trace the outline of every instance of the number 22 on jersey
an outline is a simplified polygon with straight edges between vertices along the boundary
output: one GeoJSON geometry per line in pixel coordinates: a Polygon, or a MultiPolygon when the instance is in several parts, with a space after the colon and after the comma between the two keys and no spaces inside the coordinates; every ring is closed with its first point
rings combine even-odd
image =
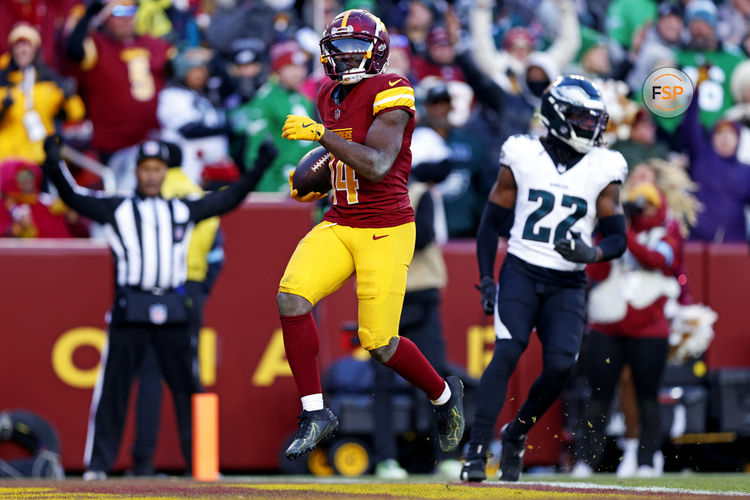
{"type": "MultiPolygon", "coordinates": [[[[555,198],[554,194],[544,190],[532,189],[529,192],[528,201],[533,202],[541,200],[540,207],[530,214],[524,226],[522,239],[541,242],[549,242],[550,236],[552,235],[551,228],[543,225],[536,226],[542,219],[553,211],[555,203],[555,198]]],[[[562,198],[561,206],[565,208],[574,208],[574,210],[564,219],[557,226],[554,233],[554,237],[551,242],[553,244],[562,239],[566,239],[568,230],[580,219],[586,215],[587,209],[587,204],[586,200],[575,196],[563,195],[562,198]]]]}
{"type": "MultiPolygon", "coordinates": [[[[359,203],[358,195],[359,181],[354,170],[349,166],[339,160],[334,159],[332,171],[334,178],[332,184],[335,191],[345,191],[347,198],[347,204],[351,205],[359,203]]],[[[333,204],[337,204],[337,196],[333,196],[333,204]]]]}

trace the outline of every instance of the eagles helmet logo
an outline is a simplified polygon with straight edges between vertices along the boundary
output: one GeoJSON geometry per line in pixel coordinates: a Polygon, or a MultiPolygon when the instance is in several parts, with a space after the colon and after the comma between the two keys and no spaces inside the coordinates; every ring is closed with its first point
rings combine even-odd
{"type": "Polygon", "coordinates": [[[550,134],[568,145],[579,153],[586,153],[592,148],[601,144],[609,117],[606,111],[604,102],[597,87],[590,81],[579,75],[559,76],[543,93],[540,113],[542,122],[548,130],[550,134]]]}

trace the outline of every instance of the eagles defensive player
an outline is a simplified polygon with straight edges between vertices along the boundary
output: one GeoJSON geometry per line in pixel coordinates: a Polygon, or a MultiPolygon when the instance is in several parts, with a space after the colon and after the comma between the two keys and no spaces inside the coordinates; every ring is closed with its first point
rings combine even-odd
{"type": "Polygon", "coordinates": [[[586,263],[617,258],[626,249],[626,226],[619,199],[620,187],[627,173],[626,161],[621,154],[600,147],[602,135],[609,118],[597,87],[581,76],[564,76],[554,81],[542,96],[541,118],[548,131],[547,138],[538,139],[525,135],[511,136],[502,147],[501,168],[484,210],[477,236],[477,255],[481,280],[482,305],[486,314],[494,314],[496,342],[493,358],[481,377],[476,414],[467,457],[461,475],[463,481],[481,481],[485,479],[486,455],[496,421],[505,400],[508,381],[535,328],[543,346],[543,369],[518,413],[501,433],[500,480],[518,481],[522,468],[526,434],[558,397],[576,361],[584,331],[586,263]],[[492,276],[499,237],[511,224],[509,245],[497,286],[492,276]],[[601,240],[593,246],[592,236],[597,220],[601,240]]]}

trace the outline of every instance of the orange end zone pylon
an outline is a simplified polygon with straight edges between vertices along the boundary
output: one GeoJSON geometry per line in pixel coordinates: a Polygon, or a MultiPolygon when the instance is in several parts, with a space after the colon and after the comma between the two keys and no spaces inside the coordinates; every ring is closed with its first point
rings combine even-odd
{"type": "Polygon", "coordinates": [[[218,481],[219,469],[219,446],[218,395],[213,393],[200,393],[192,395],[192,431],[193,441],[192,445],[193,453],[193,478],[199,481],[218,481]]]}

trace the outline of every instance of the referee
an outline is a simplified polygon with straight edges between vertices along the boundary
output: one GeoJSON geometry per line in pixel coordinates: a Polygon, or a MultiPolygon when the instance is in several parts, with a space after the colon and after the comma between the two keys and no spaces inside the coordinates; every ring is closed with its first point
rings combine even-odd
{"type": "Polygon", "coordinates": [[[188,324],[191,314],[192,302],[185,291],[187,272],[187,249],[193,228],[198,221],[227,212],[239,205],[256,184],[278,153],[269,141],[262,146],[255,166],[229,187],[198,199],[176,198],[166,200],[160,195],[169,159],[168,147],[160,141],[146,141],[139,145],[136,161],[137,188],[133,194],[112,196],[85,191],[75,185],[60,159],[61,142],[57,136],[50,136],[44,142],[46,157],[43,169],[65,203],[83,215],[103,225],[105,236],[115,259],[115,299],[112,308],[107,343],[102,354],[102,367],[93,394],[84,459],[86,469],[84,479],[103,479],[113,465],[119,450],[132,382],[140,366],[148,343],[154,347],[163,376],[173,395],[182,452],[190,472],[192,453],[191,424],[191,395],[199,390],[193,371],[193,359],[188,324]]]}

